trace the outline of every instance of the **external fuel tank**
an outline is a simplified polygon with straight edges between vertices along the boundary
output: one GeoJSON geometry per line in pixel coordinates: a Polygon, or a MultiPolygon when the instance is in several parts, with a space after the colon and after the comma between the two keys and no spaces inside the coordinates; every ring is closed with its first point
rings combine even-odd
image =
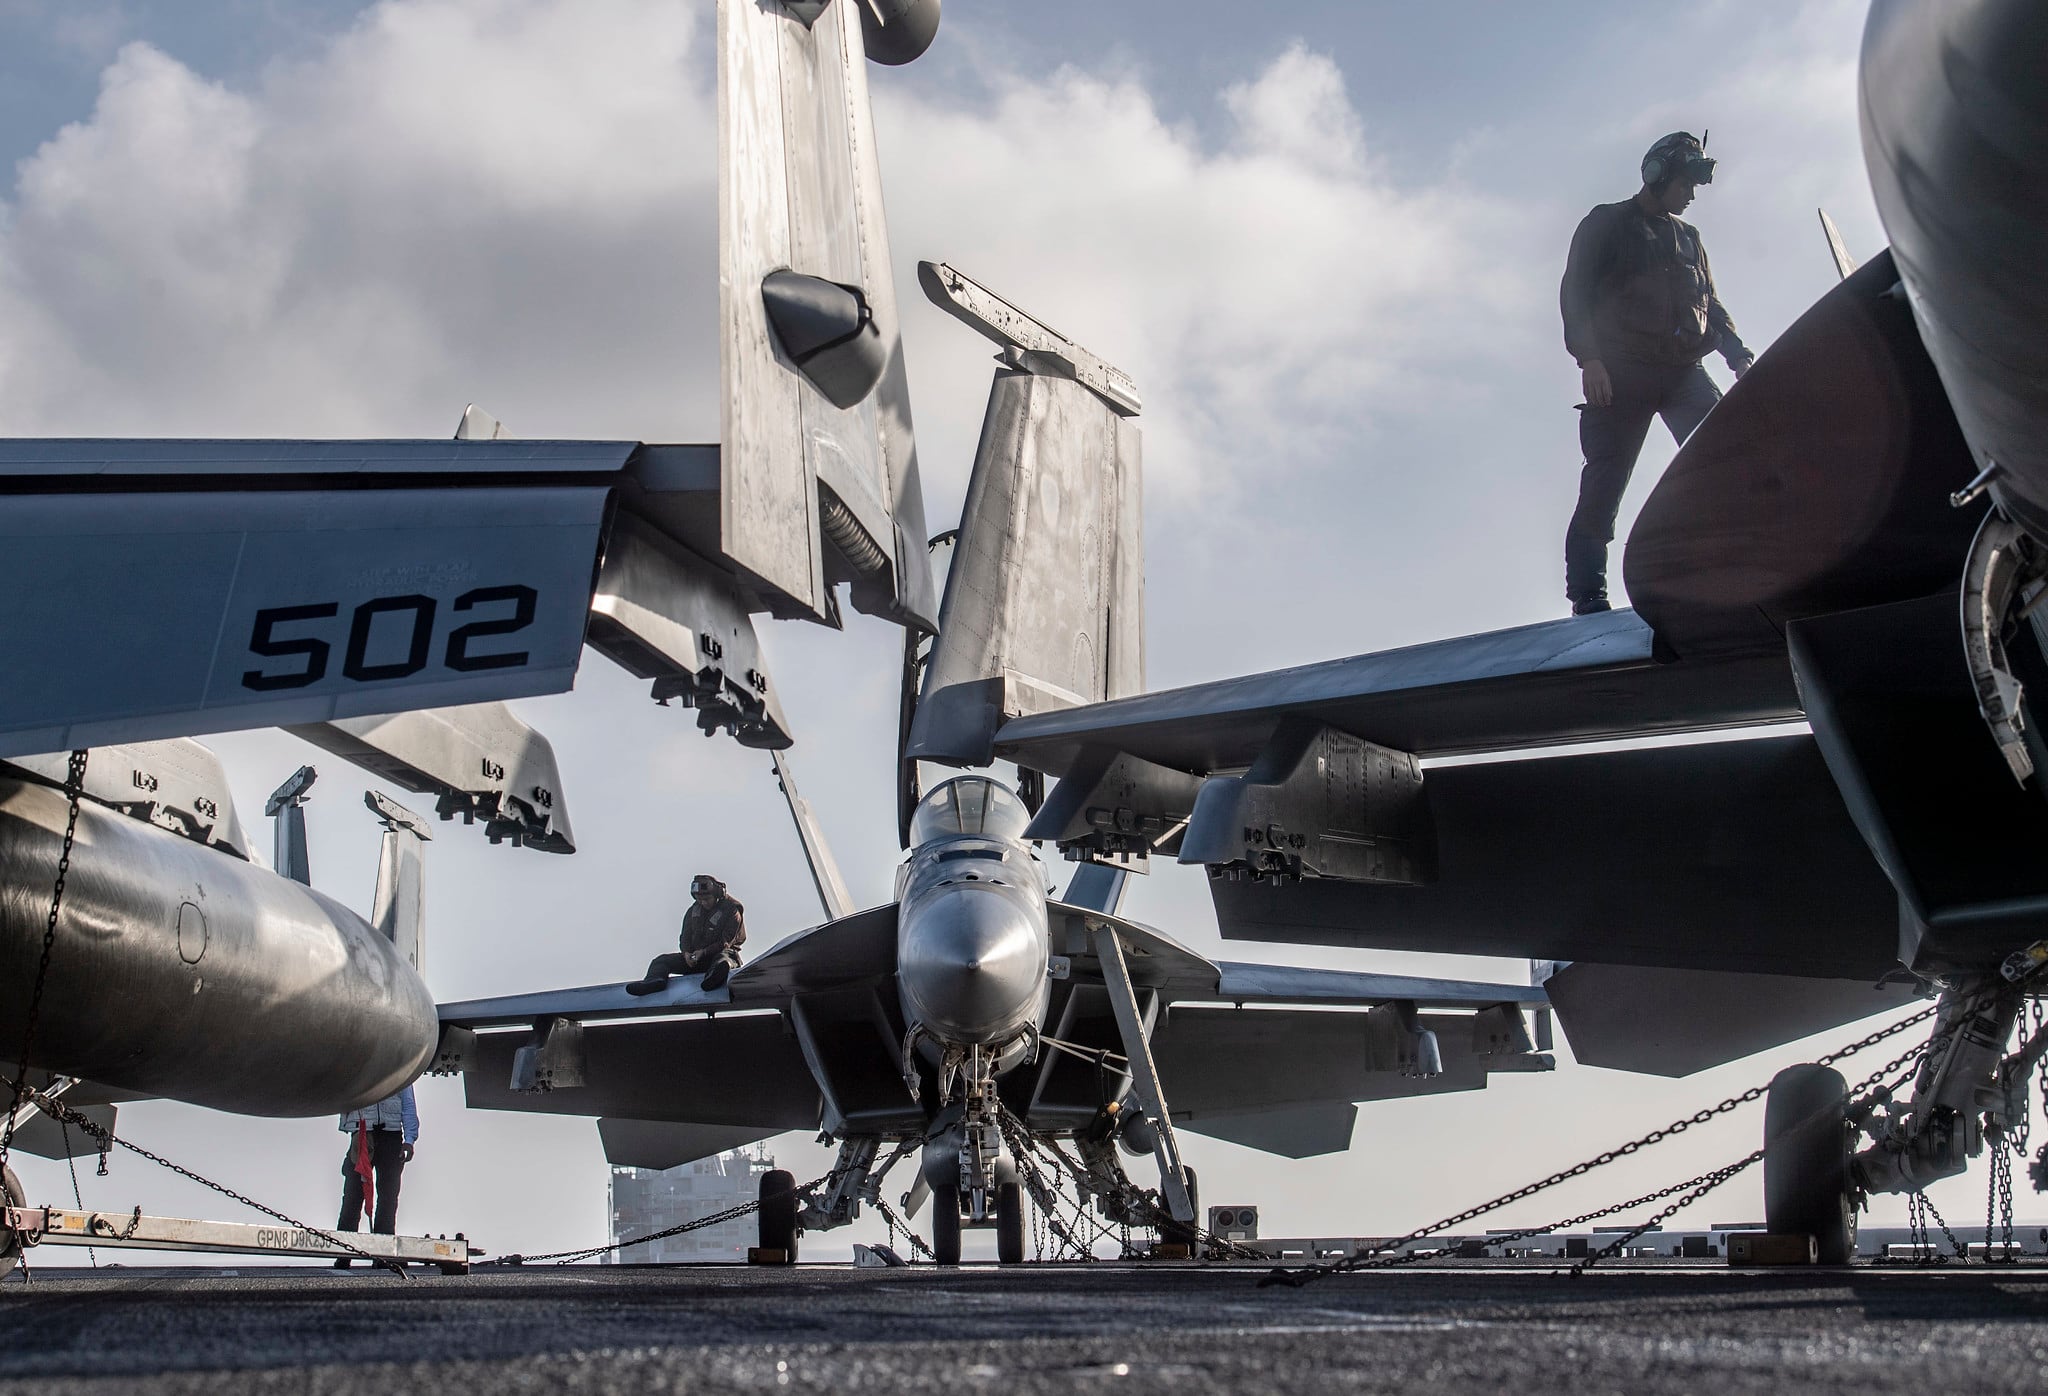
{"type": "MultiPolygon", "coordinates": [[[[75,845],[40,1006],[33,1065],[103,1084],[242,1114],[300,1117],[344,1110],[382,1098],[412,1080],[430,1059],[439,1036],[435,1001],[393,938],[331,898],[237,856],[87,800],[81,800],[75,845]]],[[[67,814],[64,792],[33,781],[0,776],[0,1041],[8,1052],[21,1040],[42,946],[67,814]]]]}

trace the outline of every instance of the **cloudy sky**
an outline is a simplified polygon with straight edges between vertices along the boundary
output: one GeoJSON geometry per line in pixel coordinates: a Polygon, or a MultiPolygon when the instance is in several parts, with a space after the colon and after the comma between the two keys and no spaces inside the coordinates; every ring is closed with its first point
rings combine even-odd
{"type": "MultiPolygon", "coordinates": [[[[1576,491],[1576,370],[1561,348],[1554,294],[1569,233],[1587,207],[1631,193],[1640,151],[1667,130],[1709,128],[1721,176],[1694,207],[1725,299],[1752,345],[1766,345],[1834,279],[1813,211],[1827,206],[1859,255],[1883,245],[1860,166],[1853,85],[1862,7],[1852,1],[1505,4],[1322,0],[1261,7],[1217,0],[954,0],[930,55],[871,75],[932,526],[957,517],[986,391],[987,348],[912,290],[915,259],[948,259],[1133,374],[1146,397],[1149,674],[1155,688],[1561,615],[1561,537],[1576,491]]],[[[0,434],[445,436],[473,400],[526,436],[716,440],[713,7],[697,0],[0,0],[0,317],[0,434]]],[[[521,705],[557,745],[582,850],[568,860],[498,847],[451,826],[430,847],[429,981],[443,1000],[628,976],[671,939],[692,871],[719,871],[745,900],[756,947],[818,917],[766,760],[696,731],[595,656],[571,694],[521,705]]],[[[1571,1066],[1472,1095],[1367,1107],[1351,1154],[1294,1164],[1192,1138],[1206,1202],[1256,1201],[1272,1234],[1401,1231],[1738,1090],[1824,1042],[1672,1083],[1571,1066]]],[[[531,1251],[594,1241],[605,1232],[605,1172],[590,1122],[465,1112],[453,1082],[422,1082],[423,1152],[407,1178],[403,1225],[531,1251]]],[[[891,788],[897,633],[859,618],[842,634],[784,624],[764,636],[799,741],[795,766],[862,901],[886,898],[895,852],[891,788]]],[[[340,1146],[330,1121],[252,1121],[155,1103],[123,1110],[124,1132],[312,1221],[331,1216],[340,1146]]],[[[247,822],[293,766],[314,759],[326,777],[312,807],[315,882],[362,907],[374,881],[374,826],[354,795],[363,775],[275,733],[221,738],[247,822]]],[[[1492,1221],[1531,1223],[1694,1174],[1755,1147],[1756,1111],[1492,1221]]],[[[1278,948],[1223,946],[1198,872],[1167,868],[1140,885],[1127,909],[1206,951],[1279,960],[1278,948]]],[[[219,1215],[215,1199],[125,1160],[110,1179],[82,1178],[89,1204],[219,1215]]],[[[1301,961],[1521,978],[1522,964],[1304,952],[1301,961]]],[[[1705,1203],[1695,1222],[1759,1216],[1754,1176],[1705,1203]]],[[[63,1167],[29,1159],[22,1169],[37,1199],[69,1193],[63,1167]]],[[[823,1171],[824,1151],[793,1135],[775,1146],[801,1177],[823,1171]]],[[[1970,1217],[1981,1178],[1935,1191],[1951,1217],[1970,1217]]],[[[1653,437],[1629,509],[1671,452],[1653,437]]]]}

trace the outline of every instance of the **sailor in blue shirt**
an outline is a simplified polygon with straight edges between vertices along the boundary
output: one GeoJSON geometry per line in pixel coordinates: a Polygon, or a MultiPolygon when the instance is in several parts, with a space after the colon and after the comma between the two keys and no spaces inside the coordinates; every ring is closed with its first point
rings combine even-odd
{"type": "MultiPolygon", "coordinates": [[[[391,1096],[340,1116],[339,1128],[350,1137],[342,1168],[344,1186],[337,1230],[356,1232],[366,1206],[372,1213],[372,1233],[394,1235],[403,1167],[413,1159],[419,1128],[413,1089],[410,1084],[391,1096]]],[[[346,1268],[350,1262],[347,1256],[336,1261],[335,1268],[346,1268]]]]}

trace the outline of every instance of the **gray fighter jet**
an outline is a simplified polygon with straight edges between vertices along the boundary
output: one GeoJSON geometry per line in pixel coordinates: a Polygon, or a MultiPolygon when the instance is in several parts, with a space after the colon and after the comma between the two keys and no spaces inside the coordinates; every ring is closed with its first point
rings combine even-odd
{"type": "Polygon", "coordinates": [[[1847,1256],[1860,1196],[1918,1189],[2009,1143],[2026,1118],[2025,1084],[2048,1034],[2004,1050],[2048,951],[2048,756],[2037,703],[2048,677],[2048,260],[2048,86],[2039,79],[2048,12],[2032,0],[1877,1],[1863,39],[1861,95],[1866,163],[1893,246],[1849,273],[1767,351],[1678,453],[1628,537],[1624,569],[1633,608],[1008,720],[987,750],[1060,779],[1029,831],[1072,851],[1162,853],[1208,868],[1223,934],[1233,938],[1520,956],[1568,964],[1546,982],[1581,1061],[1680,1075],[1940,990],[1933,1044],[1910,1101],[1857,1114],[1868,1140],[1853,1157],[1841,1076],[1811,1067],[1782,1075],[1773,1093],[1771,1124],[1765,1189],[1771,1230],[1817,1234],[1824,1259],[1847,1256]],[[1571,743],[1776,725],[1759,739],[1580,753],[1571,743]]]}
{"type": "MultiPolygon", "coordinates": [[[[664,1168],[787,1130],[822,1130],[841,1150],[828,1184],[790,1203],[788,1174],[765,1180],[761,1245],[795,1258],[798,1230],[840,1226],[878,1200],[891,1167],[913,1160],[912,1210],[931,1196],[933,1249],[941,1263],[959,1260],[962,1225],[994,1224],[1002,1261],[1023,1259],[1026,1231],[1018,1139],[1071,1139],[1106,1219],[1187,1232],[1196,1218],[1194,1175],[1181,1162],[1176,1130],[1191,1130],[1297,1158],[1348,1148],[1359,1101],[1484,1087],[1490,1072],[1549,1069],[1522,1017],[1543,995],[1534,988],[1214,961],[1117,914],[1126,868],[1084,860],[1059,898],[1025,833],[1032,814],[1016,793],[987,774],[972,772],[912,795],[894,901],[855,913],[828,858],[812,857],[829,921],[782,942],[710,992],[688,977],[647,998],[618,983],[445,1005],[443,1067],[462,1070],[471,1106],[594,1116],[611,1162],[664,1168]],[[1157,1161],[1157,1192],[1128,1181],[1117,1148],[1157,1161]]],[[[1002,346],[934,647],[910,666],[906,760],[972,757],[1006,715],[1114,696],[1143,684],[1138,394],[1124,375],[949,267],[924,266],[926,292],[1002,346]]],[[[823,847],[784,766],[777,764],[807,849],[823,847]]]]}
{"type": "Polygon", "coordinates": [[[840,587],[857,607],[927,632],[936,619],[865,65],[907,63],[933,41],[939,0],[719,4],[722,430],[716,445],[520,441],[472,406],[451,441],[0,440],[0,541],[11,579],[0,600],[0,957],[0,1051],[18,1054],[31,1022],[30,1065],[81,1104],[143,1093],[258,1114],[321,1114],[373,1101],[418,1074],[438,1040],[432,1000],[416,972],[420,821],[390,803],[378,909],[368,921],[308,888],[298,792],[271,801],[287,838],[268,870],[246,848],[219,765],[191,736],[277,724],[517,846],[567,854],[575,845],[552,748],[499,700],[570,688],[586,644],[745,745],[781,749],[790,739],[752,627],[755,612],[838,625],[840,587]],[[82,783],[61,753],[89,750],[82,783]]]}

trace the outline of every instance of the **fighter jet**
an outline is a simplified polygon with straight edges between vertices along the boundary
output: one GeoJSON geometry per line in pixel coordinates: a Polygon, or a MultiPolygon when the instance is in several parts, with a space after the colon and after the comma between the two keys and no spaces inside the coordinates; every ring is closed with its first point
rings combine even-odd
{"type": "MultiPolygon", "coordinates": [[[[1104,1219],[1186,1235],[1196,1219],[1196,1179],[1179,1154],[1182,1128],[1297,1158],[1348,1148],[1359,1101],[1484,1087],[1491,1072],[1547,1070],[1522,1014],[1543,1001],[1540,989],[1210,960],[1117,912],[1128,869],[1116,860],[1084,859],[1058,898],[1028,837],[1028,804],[994,776],[975,770],[919,792],[913,780],[894,900],[854,912],[830,858],[811,858],[829,921],[788,938],[708,992],[689,976],[645,998],[616,983],[444,1005],[443,1066],[462,1070],[470,1106],[595,1116],[611,1162],[665,1168],[790,1129],[820,1130],[840,1147],[829,1181],[799,1198],[786,1172],[764,1179],[760,1245],[794,1260],[800,1231],[841,1226],[878,1201],[891,1168],[913,1161],[912,1211],[930,1196],[932,1249],[941,1264],[960,1260],[962,1226],[994,1225],[1001,1261],[1023,1260],[1027,1230],[1019,1141],[1070,1140],[1104,1219]],[[1158,1164],[1158,1188],[1137,1188],[1118,1162],[1118,1148],[1158,1164]]],[[[1021,704],[1037,712],[1142,686],[1139,396],[1128,377],[947,265],[922,266],[926,292],[1002,347],[933,648],[907,665],[905,765],[955,754],[1021,704]]],[[[777,765],[807,850],[824,846],[784,765],[777,765]]]]}
{"type": "Polygon", "coordinates": [[[722,439],[707,445],[522,441],[472,405],[451,441],[0,440],[0,542],[11,576],[0,600],[0,932],[0,1051],[26,1055],[42,1082],[63,1081],[74,1105],[145,1093],[257,1114],[320,1114],[368,1103],[413,1078],[432,1056],[440,1029],[417,967],[417,890],[424,822],[390,802],[375,806],[388,831],[376,912],[367,920],[308,888],[299,791],[271,801],[281,829],[300,829],[265,869],[244,841],[219,763],[191,737],[276,724],[516,846],[567,854],[575,846],[553,750],[500,700],[570,688],[586,644],[744,745],[778,750],[791,740],[753,630],[756,612],[838,625],[841,588],[858,608],[928,632],[936,615],[865,67],[914,61],[934,40],[940,0],[724,0],[719,6],[722,439]]]}
{"type": "Polygon", "coordinates": [[[1865,160],[1892,245],[1847,275],[1765,353],[1678,453],[1627,539],[1624,575],[1635,607],[1042,714],[1011,709],[984,749],[1060,779],[1028,832],[1072,851],[1166,853],[1208,869],[1223,934],[1232,938],[1517,956],[1565,964],[1546,984],[1581,1061],[1679,1076],[1940,990],[1942,1006],[1913,1098],[1847,1126],[1842,1077],[1808,1067],[1779,1078],[1771,1118],[1821,1120],[1813,1128],[1769,1131],[1765,1189],[1770,1229],[1817,1235],[1824,1260],[1847,1257],[1857,1201],[1875,1192],[1915,1191],[2005,1141],[2025,1117],[2024,1083],[2048,1036],[2004,1053],[2048,949],[2048,757],[2037,706],[2048,662],[2048,354],[2039,331],[2048,303],[2048,87],[2039,78],[2048,14],[2032,0],[1876,1],[1864,35],[1860,87],[1865,160]],[[1575,743],[1694,733],[1690,745],[1578,752],[1575,743]],[[1703,740],[1744,726],[1769,732],[1752,740],[1703,740]]]}

